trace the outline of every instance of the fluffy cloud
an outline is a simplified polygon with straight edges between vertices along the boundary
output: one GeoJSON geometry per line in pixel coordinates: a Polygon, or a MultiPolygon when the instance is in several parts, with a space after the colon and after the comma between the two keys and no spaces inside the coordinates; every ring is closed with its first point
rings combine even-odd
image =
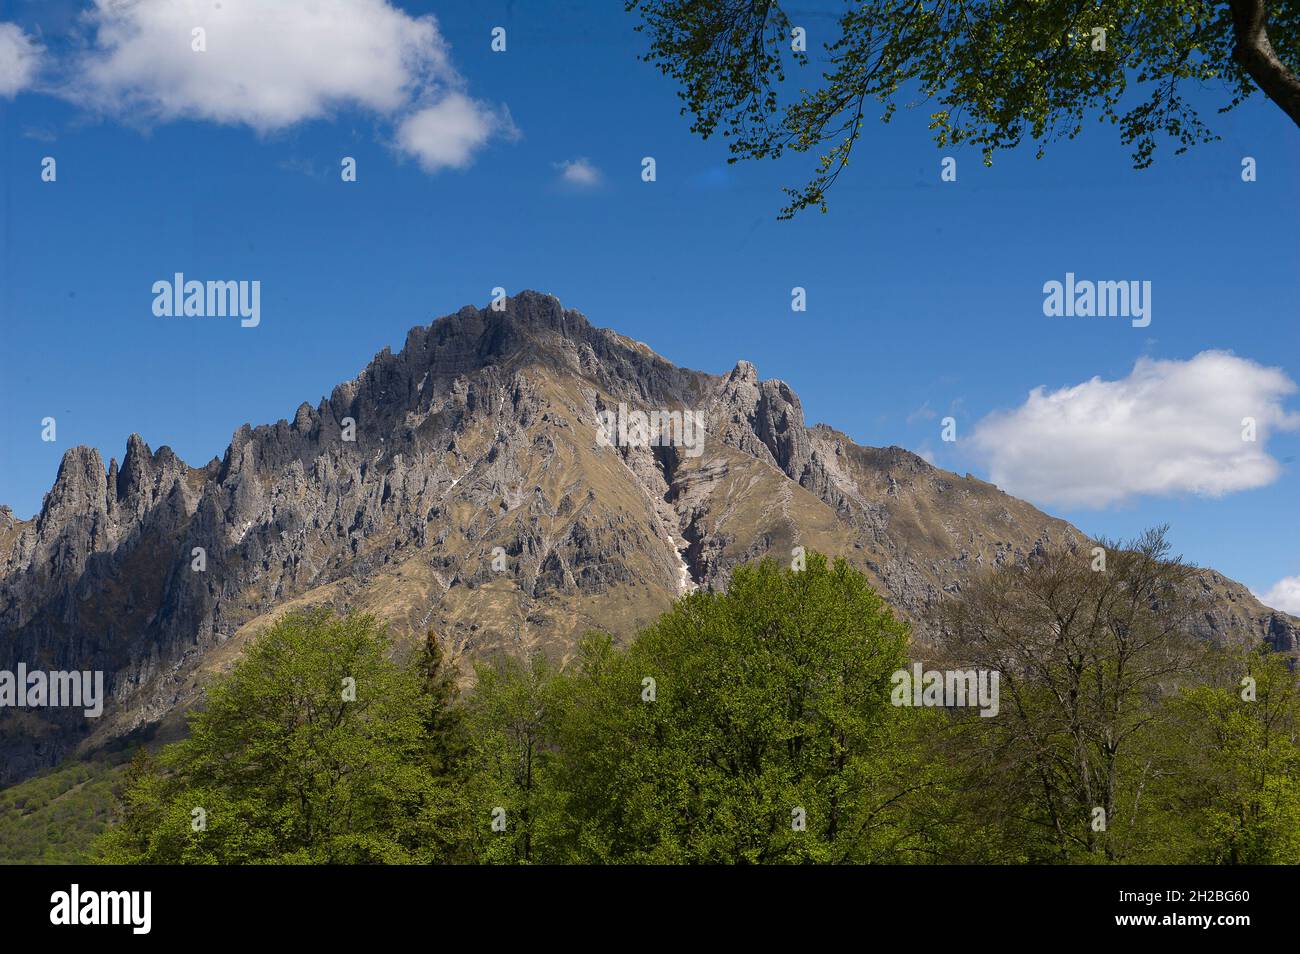
{"type": "Polygon", "coordinates": [[[579,188],[594,188],[602,182],[601,172],[585,157],[580,157],[572,160],[568,160],[553,164],[556,169],[560,171],[560,178],[564,183],[579,188]]]}
{"type": "Polygon", "coordinates": [[[328,115],[340,108],[366,109],[397,122],[399,147],[416,155],[426,169],[463,166],[496,133],[510,127],[503,114],[469,98],[433,16],[412,17],[384,0],[247,0],[171,0],[165,3],[122,3],[117,0],[98,0],[87,18],[95,39],[74,68],[67,92],[75,101],[110,114],[152,121],[187,119],[246,125],[264,134],[328,115]],[[203,52],[194,50],[194,30],[203,29],[203,52]]]}
{"type": "Polygon", "coordinates": [[[976,452],[987,462],[991,480],[1009,492],[1039,502],[1071,507],[1105,507],[1141,495],[1194,494],[1212,496],[1268,485],[1280,475],[1280,464],[1266,452],[1266,440],[1272,431],[1300,427],[1300,414],[1287,411],[1282,403],[1297,387],[1280,369],[1265,367],[1224,351],[1206,351],[1187,361],[1139,359],[1130,375],[1117,381],[1092,380],[1051,392],[1036,387],[1021,408],[989,415],[977,424],[972,440],[976,452]],[[1244,441],[1242,420],[1249,417],[1255,420],[1256,441],[1244,441]]]}
{"type": "Polygon", "coordinates": [[[397,128],[397,144],[399,149],[415,157],[424,170],[433,172],[443,168],[465,168],[472,160],[473,154],[493,136],[499,134],[509,137],[518,135],[506,110],[494,110],[459,93],[451,93],[434,105],[420,109],[406,117],[397,128]]]}
{"type": "Polygon", "coordinates": [[[10,98],[20,91],[31,85],[37,72],[43,48],[14,23],[0,23],[0,97],[10,98]]]}
{"type": "Polygon", "coordinates": [[[1256,594],[1261,601],[1268,606],[1300,617],[1300,575],[1282,578],[1263,594],[1256,594]]]}

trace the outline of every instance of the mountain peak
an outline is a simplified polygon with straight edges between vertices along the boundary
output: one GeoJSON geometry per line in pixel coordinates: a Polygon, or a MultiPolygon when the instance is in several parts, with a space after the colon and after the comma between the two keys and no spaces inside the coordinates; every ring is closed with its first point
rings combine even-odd
{"type": "Polygon", "coordinates": [[[756,366],[749,361],[743,359],[738,361],[733,369],[727,376],[728,381],[736,381],[751,384],[758,384],[758,372],[756,366]]]}
{"type": "MultiPolygon", "coordinates": [[[[690,588],[724,588],[735,566],[769,554],[784,561],[799,545],[846,558],[862,569],[898,613],[919,623],[928,607],[990,563],[1023,559],[1044,541],[1082,534],[983,483],[933,468],[905,450],[863,448],[830,428],[806,426],[798,394],[743,359],[723,376],[679,368],[634,339],[595,326],[548,294],[527,289],[505,299],[501,309],[469,306],[409,332],[399,352],[387,348],[316,407],[301,403],[288,421],[237,428],[223,457],[196,470],[132,433],[122,462],[106,474],[98,450],[84,446],[67,451],[38,520],[0,533],[0,670],[12,659],[38,660],[52,669],[95,668],[106,673],[113,711],[101,725],[69,720],[40,741],[0,742],[0,784],[71,750],[89,729],[106,741],[195,698],[201,671],[229,658],[271,613],[290,600],[375,612],[400,636],[434,631],[459,660],[538,650],[563,659],[589,628],[628,637],[690,588]],[[682,421],[650,444],[599,440],[599,414],[625,408],[682,421]],[[687,408],[708,423],[686,435],[687,408]],[[196,547],[206,555],[203,573],[190,567],[196,547]]],[[[1213,593],[1227,592],[1208,617],[1213,637],[1295,648],[1300,626],[1268,614],[1239,584],[1212,583],[1213,593]]]]}
{"type": "Polygon", "coordinates": [[[106,474],[101,455],[96,448],[78,444],[64,452],[51,492],[47,494],[42,511],[69,506],[77,511],[90,501],[95,501],[102,509],[106,487],[106,474]]]}

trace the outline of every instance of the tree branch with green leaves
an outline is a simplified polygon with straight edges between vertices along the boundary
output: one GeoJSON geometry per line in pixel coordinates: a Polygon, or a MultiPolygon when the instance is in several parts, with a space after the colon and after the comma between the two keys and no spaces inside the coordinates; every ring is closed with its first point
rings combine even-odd
{"type": "Polygon", "coordinates": [[[1090,117],[1117,126],[1137,168],[1150,167],[1161,137],[1174,141],[1176,154],[1218,138],[1189,99],[1188,88],[1220,87],[1226,113],[1260,90],[1300,126],[1299,0],[1092,2],[1084,0],[955,0],[891,2],[847,2],[818,66],[791,39],[797,25],[777,0],[625,0],[651,44],[644,58],[676,82],[692,131],[707,139],[719,131],[730,142],[731,160],[776,158],[788,151],[818,155],[813,175],[803,187],[785,189],[789,199],[781,219],[812,206],[827,210],[826,193],[847,166],[871,111],[888,124],[901,106],[930,105],[929,123],[938,146],[973,145],[990,166],[995,153],[1034,140],[1041,158],[1047,143],[1077,137],[1090,117]]]}

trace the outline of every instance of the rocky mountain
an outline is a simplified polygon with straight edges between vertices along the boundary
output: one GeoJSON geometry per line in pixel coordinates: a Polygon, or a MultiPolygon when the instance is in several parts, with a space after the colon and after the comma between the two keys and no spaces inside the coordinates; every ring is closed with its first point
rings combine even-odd
{"type": "MultiPolygon", "coordinates": [[[[408,640],[432,628],[455,660],[539,651],[563,661],[583,632],[599,627],[626,639],[692,587],[724,587],[735,565],[770,553],[787,562],[797,545],[850,558],[924,637],[925,609],[978,570],[1082,533],[977,479],[942,471],[901,448],[863,448],[826,425],[807,426],[795,391],[742,361],[723,377],[677,368],[642,344],[592,324],[548,295],[526,291],[508,300],[504,312],[468,307],[410,332],[400,354],[385,351],[317,406],[301,405],[289,421],[237,429],[223,458],[196,468],[132,435],[121,464],[83,446],[67,451],[40,514],[28,522],[0,514],[0,669],[104,670],[110,701],[98,721],[67,710],[5,710],[0,716],[0,785],[21,779],[70,755],[173,715],[196,699],[205,676],[231,663],[252,632],[289,607],[320,603],[375,612],[408,640]],[[618,433],[636,411],[700,412],[706,425],[698,445],[651,446],[618,433]]],[[[1210,602],[1201,624],[1206,637],[1297,650],[1300,621],[1259,604],[1245,587],[1207,569],[1199,575],[1210,602]]]]}

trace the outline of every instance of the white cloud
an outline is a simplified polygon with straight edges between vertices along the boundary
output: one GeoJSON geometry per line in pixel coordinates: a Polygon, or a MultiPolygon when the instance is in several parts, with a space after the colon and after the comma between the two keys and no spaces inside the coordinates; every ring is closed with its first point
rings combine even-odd
{"type": "Polygon", "coordinates": [[[328,117],[338,109],[359,107],[397,122],[399,140],[431,171],[450,166],[463,168],[494,133],[513,129],[504,110],[494,110],[468,97],[465,82],[451,62],[447,45],[433,16],[413,17],[384,0],[261,0],[175,0],[141,3],[98,0],[86,17],[95,39],[73,67],[65,95],[84,106],[146,123],[188,119],[249,126],[260,133],[274,132],[304,121],[328,117]],[[204,52],[193,49],[195,28],[204,30],[204,52]]]}
{"type": "Polygon", "coordinates": [[[397,130],[397,144],[399,149],[415,157],[425,171],[434,172],[444,168],[465,168],[472,160],[473,154],[494,135],[499,134],[509,137],[518,135],[506,110],[495,110],[460,93],[451,93],[434,105],[417,110],[402,121],[397,130]]]}
{"type": "Polygon", "coordinates": [[[0,23],[0,97],[10,98],[31,85],[38,69],[43,48],[14,23],[0,23]]]}
{"type": "Polygon", "coordinates": [[[586,157],[581,157],[552,164],[560,172],[560,178],[566,184],[580,188],[593,188],[601,184],[602,178],[600,171],[586,157]]]}
{"type": "Polygon", "coordinates": [[[1267,485],[1280,476],[1280,464],[1266,452],[1266,440],[1273,430],[1300,428],[1300,414],[1285,410],[1282,402],[1297,386],[1278,368],[1268,368],[1224,351],[1205,351],[1186,361],[1139,359],[1128,377],[1112,382],[1095,377],[1082,384],[1049,392],[1036,387],[1021,408],[989,415],[977,424],[972,440],[976,453],[987,461],[991,480],[1009,492],[1040,503],[1098,508],[1126,501],[1138,495],[1198,494],[1212,497],[1267,485]],[[1256,421],[1256,441],[1243,440],[1243,417],[1256,421]]]}
{"type": "Polygon", "coordinates": [[[1281,579],[1263,594],[1255,594],[1265,605],[1293,615],[1300,616],[1300,573],[1298,575],[1281,579]]]}

